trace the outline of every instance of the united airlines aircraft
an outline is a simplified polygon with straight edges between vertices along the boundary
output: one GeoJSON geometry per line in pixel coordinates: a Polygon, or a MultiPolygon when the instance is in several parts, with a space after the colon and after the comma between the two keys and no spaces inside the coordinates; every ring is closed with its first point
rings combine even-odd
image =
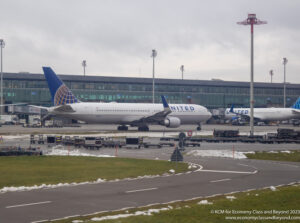
{"type": "MultiPolygon", "coordinates": [[[[300,119],[300,97],[299,97],[293,106],[289,108],[273,108],[275,107],[269,108],[254,108],[254,117],[255,121],[262,121],[266,122],[271,121],[280,121],[292,119],[300,119]]],[[[225,118],[227,119],[231,119],[234,117],[241,117],[247,119],[251,118],[250,117],[250,108],[233,108],[233,106],[229,109],[228,107],[225,111],[225,118]]]]}
{"type": "Polygon", "coordinates": [[[109,124],[118,124],[118,130],[128,131],[128,126],[138,127],[138,131],[149,131],[149,125],[155,124],[165,126],[169,128],[175,128],[185,124],[193,124],[198,125],[198,130],[201,130],[201,123],[205,122],[211,117],[211,113],[204,107],[196,104],[170,104],[169,106],[166,100],[162,95],[162,104],[130,103],[107,103],[83,102],[79,101],[64,83],[60,79],[50,67],[43,67],[44,74],[48,84],[54,106],[49,108],[41,107],[48,110],[49,115],[54,115],[61,116],[90,123],[109,124]]]}

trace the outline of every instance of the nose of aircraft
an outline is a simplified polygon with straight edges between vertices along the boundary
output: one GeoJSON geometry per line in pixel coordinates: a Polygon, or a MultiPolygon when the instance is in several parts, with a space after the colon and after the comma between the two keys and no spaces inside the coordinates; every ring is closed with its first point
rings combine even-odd
{"type": "Polygon", "coordinates": [[[207,120],[208,120],[212,117],[212,113],[211,112],[207,110],[207,120]]]}

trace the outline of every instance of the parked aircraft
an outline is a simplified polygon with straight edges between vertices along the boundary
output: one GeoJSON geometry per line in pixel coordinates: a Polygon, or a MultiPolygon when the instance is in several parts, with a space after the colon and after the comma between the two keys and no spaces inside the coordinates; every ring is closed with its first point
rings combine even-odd
{"type": "MultiPolygon", "coordinates": [[[[300,97],[299,97],[293,106],[289,108],[254,108],[254,120],[257,121],[262,121],[266,122],[271,121],[280,121],[292,119],[300,119],[300,97]]],[[[250,108],[235,108],[232,106],[231,108],[227,108],[225,111],[225,118],[227,119],[231,119],[235,117],[240,117],[246,119],[250,119],[250,108]]]]}
{"type": "Polygon", "coordinates": [[[60,79],[50,67],[43,67],[44,74],[48,84],[54,106],[52,107],[39,107],[47,110],[49,115],[54,115],[61,116],[90,123],[109,124],[119,124],[118,130],[128,131],[128,126],[138,127],[138,131],[149,131],[149,125],[161,125],[170,128],[175,128],[185,124],[193,124],[198,125],[198,130],[201,130],[201,123],[205,122],[211,117],[211,113],[205,107],[194,104],[168,104],[164,96],[162,96],[162,104],[138,103],[107,103],[83,102],[77,99],[70,90],[60,79]]]}

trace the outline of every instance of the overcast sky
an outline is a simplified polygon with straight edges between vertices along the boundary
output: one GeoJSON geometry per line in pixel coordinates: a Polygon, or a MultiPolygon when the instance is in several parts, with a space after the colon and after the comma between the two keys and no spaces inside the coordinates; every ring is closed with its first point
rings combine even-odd
{"type": "Polygon", "coordinates": [[[270,82],[269,70],[274,69],[273,82],[283,82],[283,72],[282,57],[288,57],[287,72],[287,81],[293,83],[300,83],[300,0],[212,0],[206,1],[196,0],[27,0],[0,0],[0,38],[4,39],[6,43],[4,50],[4,72],[17,72],[24,71],[34,73],[42,73],[41,66],[51,66],[58,74],[83,74],[83,69],[81,65],[82,60],[87,60],[87,75],[135,77],[152,77],[152,65],[151,50],[156,49],[158,53],[156,60],[156,78],[181,78],[180,66],[185,65],[185,79],[209,80],[213,78],[236,81],[250,81],[250,27],[238,25],[235,23],[246,19],[248,13],[256,13],[259,19],[267,21],[267,25],[255,26],[254,39],[255,81],[264,82],[270,82]]]}

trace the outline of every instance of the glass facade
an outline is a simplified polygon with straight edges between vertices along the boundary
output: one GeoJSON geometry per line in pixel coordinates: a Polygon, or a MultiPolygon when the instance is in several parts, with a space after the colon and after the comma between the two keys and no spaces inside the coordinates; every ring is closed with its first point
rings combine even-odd
{"type": "MultiPolygon", "coordinates": [[[[228,107],[232,104],[243,107],[249,107],[249,83],[245,82],[211,81],[160,79],[156,79],[155,92],[155,102],[161,103],[160,95],[165,95],[170,103],[191,103],[200,104],[209,108],[223,108],[228,107]]],[[[144,102],[152,103],[152,79],[144,78],[105,77],[69,75],[59,75],[64,82],[81,101],[92,102],[100,102],[98,101],[109,102],[113,101],[120,102],[144,102]]],[[[12,73],[6,73],[4,76],[4,98],[6,103],[25,103],[46,106],[51,106],[51,98],[48,86],[42,74],[12,73]]],[[[282,106],[283,102],[283,84],[255,83],[254,87],[255,101],[255,107],[278,106],[282,106]]],[[[300,84],[287,84],[287,106],[291,106],[300,95],[300,84]]]]}

